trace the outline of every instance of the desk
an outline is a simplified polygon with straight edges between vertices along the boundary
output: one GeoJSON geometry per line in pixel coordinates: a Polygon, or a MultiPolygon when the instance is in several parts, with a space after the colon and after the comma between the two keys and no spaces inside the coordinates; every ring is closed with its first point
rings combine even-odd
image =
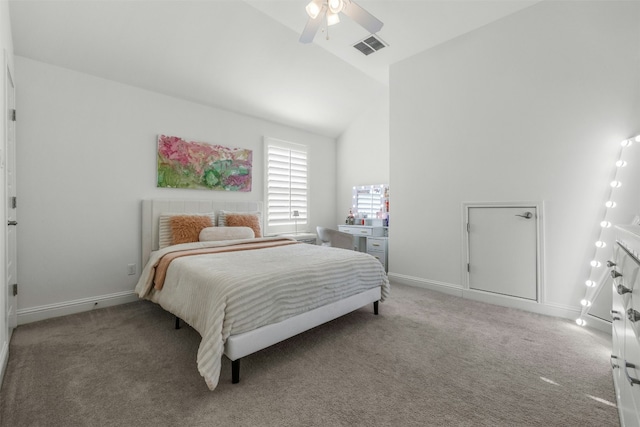
{"type": "Polygon", "coordinates": [[[348,225],[338,225],[339,231],[348,233],[354,235],[354,249],[359,251],[368,253],[375,257],[381,262],[385,269],[385,271],[388,271],[388,247],[387,228],[380,226],[348,225]]]}

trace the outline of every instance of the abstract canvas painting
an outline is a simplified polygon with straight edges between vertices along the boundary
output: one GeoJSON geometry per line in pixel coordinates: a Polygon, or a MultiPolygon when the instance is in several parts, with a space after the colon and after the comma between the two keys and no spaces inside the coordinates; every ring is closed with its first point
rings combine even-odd
{"type": "Polygon", "coordinates": [[[157,165],[157,187],[171,188],[208,189],[214,190],[251,192],[252,176],[252,150],[237,148],[232,148],[201,142],[187,141],[179,137],[174,136],[158,135],[157,165]]]}

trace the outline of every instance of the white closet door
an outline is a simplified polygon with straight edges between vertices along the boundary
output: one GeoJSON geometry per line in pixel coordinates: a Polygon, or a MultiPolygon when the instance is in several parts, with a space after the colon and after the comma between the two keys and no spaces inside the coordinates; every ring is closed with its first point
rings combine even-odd
{"type": "Polygon", "coordinates": [[[536,206],[500,207],[468,207],[468,246],[469,250],[468,267],[469,288],[472,289],[517,297],[534,301],[538,299],[537,284],[537,262],[537,210],[536,206]]]}

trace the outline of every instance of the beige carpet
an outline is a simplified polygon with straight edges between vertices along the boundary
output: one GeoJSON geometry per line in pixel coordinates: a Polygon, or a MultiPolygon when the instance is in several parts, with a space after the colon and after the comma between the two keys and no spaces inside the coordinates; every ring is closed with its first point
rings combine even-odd
{"type": "Polygon", "coordinates": [[[427,290],[395,285],[390,300],[380,305],[380,316],[374,316],[370,306],[243,359],[240,384],[231,385],[230,362],[225,358],[219,387],[210,392],[197,371],[195,358],[200,336],[189,327],[173,330],[173,317],[152,303],[143,301],[40,322],[17,327],[10,346],[10,358],[0,394],[1,426],[565,426],[619,426],[609,360],[609,337],[603,333],[577,327],[573,322],[470,301],[427,290]]]}

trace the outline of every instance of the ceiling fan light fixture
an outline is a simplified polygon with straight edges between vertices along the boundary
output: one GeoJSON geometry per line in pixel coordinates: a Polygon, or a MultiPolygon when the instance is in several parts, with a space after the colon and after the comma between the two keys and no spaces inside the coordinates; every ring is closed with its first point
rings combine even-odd
{"type": "Polygon", "coordinates": [[[344,1],[342,0],[328,0],[328,7],[329,9],[333,14],[337,14],[342,11],[342,10],[344,6],[344,1]]]}
{"type": "Polygon", "coordinates": [[[311,0],[313,1],[309,2],[305,9],[307,13],[311,19],[316,19],[318,16],[322,8],[321,2],[318,0],[311,0]]]}
{"type": "MultiPolygon", "coordinates": [[[[373,35],[380,31],[383,25],[381,21],[360,6],[354,0],[311,0],[305,8],[309,18],[300,36],[299,42],[306,44],[311,43],[321,26],[326,23],[327,28],[340,22],[339,14],[342,13],[365,29],[369,33],[373,35]]],[[[368,47],[369,50],[378,49],[368,47]]]]}
{"type": "Polygon", "coordinates": [[[340,20],[338,14],[336,13],[327,12],[327,25],[330,26],[334,25],[340,22],[340,20]]]}

